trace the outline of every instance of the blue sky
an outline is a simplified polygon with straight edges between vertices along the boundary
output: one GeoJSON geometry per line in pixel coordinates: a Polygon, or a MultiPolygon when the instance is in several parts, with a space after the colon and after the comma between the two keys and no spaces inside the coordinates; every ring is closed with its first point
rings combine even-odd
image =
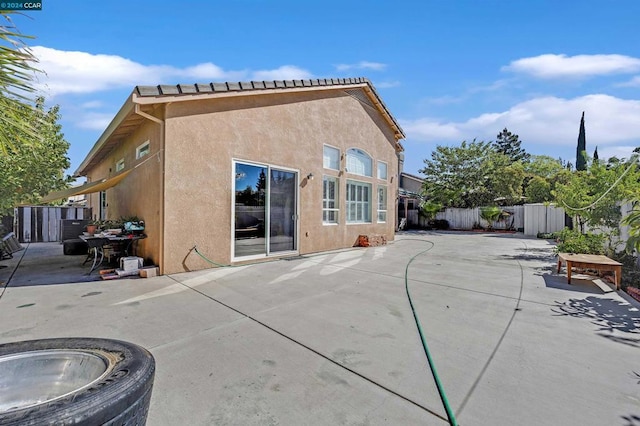
{"type": "Polygon", "coordinates": [[[437,145],[457,145],[464,140],[493,140],[504,127],[519,135],[527,152],[553,156],[574,162],[580,117],[585,110],[588,154],[597,146],[600,157],[627,157],[640,142],[640,0],[537,0],[519,0],[323,1],[319,2],[254,0],[173,2],[140,0],[127,2],[63,0],[42,0],[42,11],[25,12],[25,16],[12,16],[21,33],[36,37],[28,42],[47,75],[38,78],[49,104],[61,105],[63,131],[71,146],[69,154],[74,172],[135,86],[144,85],[305,78],[368,77],[405,131],[405,171],[416,174],[437,145]]]}

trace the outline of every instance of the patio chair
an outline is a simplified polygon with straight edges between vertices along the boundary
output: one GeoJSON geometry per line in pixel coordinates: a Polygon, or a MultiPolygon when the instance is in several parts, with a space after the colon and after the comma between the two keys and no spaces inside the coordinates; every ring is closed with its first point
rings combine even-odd
{"type": "Polygon", "coordinates": [[[9,232],[0,242],[0,260],[12,258],[14,253],[24,249],[16,237],[14,232],[9,232]]]}

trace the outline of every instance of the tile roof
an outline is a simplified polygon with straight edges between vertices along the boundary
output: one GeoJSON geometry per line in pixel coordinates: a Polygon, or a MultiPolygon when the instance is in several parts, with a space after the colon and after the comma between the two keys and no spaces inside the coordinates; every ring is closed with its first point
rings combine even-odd
{"type": "Polygon", "coordinates": [[[259,90],[282,88],[292,88],[322,86],[340,86],[366,83],[373,87],[367,78],[359,77],[357,78],[306,79],[304,80],[284,80],[262,81],[237,82],[207,83],[168,85],[146,86],[136,86],[135,90],[139,96],[156,96],[186,94],[236,91],[259,90]]]}

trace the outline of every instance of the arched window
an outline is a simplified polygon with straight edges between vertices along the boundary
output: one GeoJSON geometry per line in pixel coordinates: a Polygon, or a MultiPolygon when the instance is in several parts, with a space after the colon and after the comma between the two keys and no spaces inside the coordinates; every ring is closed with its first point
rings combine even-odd
{"type": "Polygon", "coordinates": [[[372,175],[372,158],[365,152],[361,150],[356,148],[351,149],[347,150],[347,165],[346,163],[347,172],[353,174],[371,177],[372,175]]]}

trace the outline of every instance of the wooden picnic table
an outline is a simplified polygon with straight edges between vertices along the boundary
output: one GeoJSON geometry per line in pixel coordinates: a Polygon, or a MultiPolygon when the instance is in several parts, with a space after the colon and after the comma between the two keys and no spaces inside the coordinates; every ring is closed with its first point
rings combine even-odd
{"type": "Polygon", "coordinates": [[[613,271],[616,290],[620,290],[620,286],[622,271],[622,264],[603,255],[580,254],[568,253],[558,253],[558,259],[557,272],[560,273],[561,268],[563,261],[566,265],[567,269],[568,283],[571,284],[572,268],[596,269],[598,272],[609,271],[613,271]]]}

